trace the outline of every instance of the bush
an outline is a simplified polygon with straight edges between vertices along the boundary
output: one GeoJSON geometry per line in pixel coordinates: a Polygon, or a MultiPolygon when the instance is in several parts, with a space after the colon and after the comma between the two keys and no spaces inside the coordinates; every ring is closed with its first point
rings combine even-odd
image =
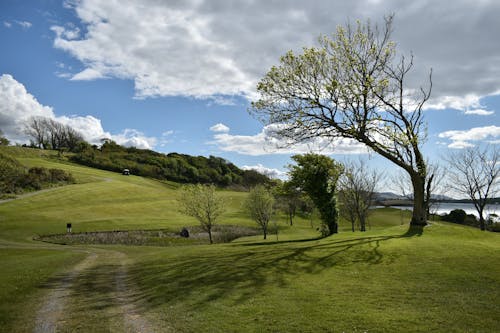
{"type": "Polygon", "coordinates": [[[4,194],[9,193],[13,194],[19,191],[21,186],[20,184],[25,174],[25,169],[18,161],[11,157],[4,154],[0,153],[0,193],[4,194]]]}
{"type": "Polygon", "coordinates": [[[465,211],[461,209],[454,209],[448,214],[443,215],[442,220],[449,222],[461,224],[465,224],[464,223],[466,219],[467,215],[465,211]]]}
{"type": "Polygon", "coordinates": [[[33,167],[27,170],[15,159],[9,156],[0,153],[0,193],[2,196],[6,194],[14,194],[22,192],[25,190],[39,190],[45,187],[49,187],[53,184],[61,184],[74,183],[75,181],[72,175],[64,170],[56,169],[49,169],[42,167],[33,167]]]}

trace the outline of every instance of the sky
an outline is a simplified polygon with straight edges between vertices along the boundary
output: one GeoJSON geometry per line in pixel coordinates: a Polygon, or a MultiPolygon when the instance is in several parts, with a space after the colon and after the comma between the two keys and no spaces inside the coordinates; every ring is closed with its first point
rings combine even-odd
{"type": "Polygon", "coordinates": [[[430,69],[433,73],[432,99],[426,104],[425,116],[429,133],[423,150],[430,161],[437,164],[449,153],[461,148],[500,144],[500,42],[500,0],[451,1],[419,0],[239,1],[207,0],[0,0],[0,129],[11,142],[27,143],[29,139],[23,132],[24,123],[32,116],[50,117],[75,128],[90,142],[99,143],[102,138],[110,138],[120,144],[167,153],[174,152],[196,155],[223,157],[240,167],[257,169],[282,178],[293,154],[311,152],[324,153],[340,161],[362,158],[381,171],[396,170],[391,164],[357,144],[344,140],[328,146],[323,144],[296,146],[280,150],[268,143],[269,129],[251,116],[247,111],[251,101],[257,98],[256,84],[287,50],[299,51],[304,47],[317,46],[318,36],[332,34],[338,26],[361,19],[380,23],[385,15],[395,13],[393,38],[400,54],[413,55],[415,66],[410,77],[410,83],[426,85],[430,69]]]}

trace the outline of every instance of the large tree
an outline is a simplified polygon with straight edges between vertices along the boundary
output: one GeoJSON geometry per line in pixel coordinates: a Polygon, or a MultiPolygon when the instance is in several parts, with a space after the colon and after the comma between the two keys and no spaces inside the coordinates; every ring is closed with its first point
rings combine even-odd
{"type": "Polygon", "coordinates": [[[413,66],[413,57],[396,56],[396,44],[391,39],[393,16],[388,16],[382,28],[358,21],[355,25],[340,26],[331,38],[324,36],[319,39],[319,47],[306,48],[299,54],[290,51],[282,57],[278,66],[274,66],[261,80],[257,87],[260,98],[252,104],[250,111],[266,124],[272,124],[276,135],[288,143],[306,142],[321,137],[334,141],[340,137],[360,142],[406,171],[410,177],[413,189],[414,204],[411,226],[425,226],[427,219],[427,201],[425,195],[428,177],[427,165],[421,149],[425,136],[425,125],[422,109],[425,103],[430,97],[432,82],[429,75],[429,88],[416,90],[407,89],[407,77],[413,66]]]}
{"type": "Polygon", "coordinates": [[[208,233],[210,244],[213,244],[212,230],[218,219],[225,211],[225,203],[223,198],[217,193],[214,185],[204,185],[198,184],[196,185],[185,185],[182,189],[178,200],[180,204],[181,212],[198,220],[203,230],[208,233]]]}
{"type": "Polygon", "coordinates": [[[311,154],[295,155],[291,158],[297,163],[294,165],[289,165],[290,173],[291,183],[306,193],[310,198],[320,213],[323,228],[322,235],[327,236],[338,232],[338,213],[336,195],[337,182],[343,170],[342,165],[327,156],[309,153],[311,154]]]}
{"type": "Polygon", "coordinates": [[[447,158],[448,164],[448,175],[449,179],[448,186],[456,192],[466,196],[472,201],[479,215],[480,226],[481,230],[486,230],[484,213],[485,207],[489,199],[494,197],[500,190],[500,151],[493,146],[482,149],[475,147],[467,148],[458,152],[450,154],[447,158]]]}

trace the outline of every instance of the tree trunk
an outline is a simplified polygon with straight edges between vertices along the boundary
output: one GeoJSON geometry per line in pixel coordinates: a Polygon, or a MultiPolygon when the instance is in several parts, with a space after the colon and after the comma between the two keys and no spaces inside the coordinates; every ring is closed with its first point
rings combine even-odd
{"type": "Polygon", "coordinates": [[[410,224],[411,227],[422,227],[427,225],[428,201],[427,203],[425,192],[425,178],[417,174],[410,174],[413,187],[413,207],[412,218],[410,224]]]}
{"type": "Polygon", "coordinates": [[[485,220],[483,215],[484,207],[484,206],[480,208],[479,213],[480,230],[485,231],[486,229],[485,220]]]}
{"type": "Polygon", "coordinates": [[[264,240],[268,239],[267,238],[267,227],[265,227],[263,228],[264,240]]]}
{"type": "Polygon", "coordinates": [[[360,230],[361,232],[365,232],[366,230],[366,223],[364,217],[360,216],[359,218],[360,224],[360,230]]]}
{"type": "Polygon", "coordinates": [[[208,230],[208,232],[210,244],[213,244],[212,236],[211,229],[210,227],[208,230]]]}

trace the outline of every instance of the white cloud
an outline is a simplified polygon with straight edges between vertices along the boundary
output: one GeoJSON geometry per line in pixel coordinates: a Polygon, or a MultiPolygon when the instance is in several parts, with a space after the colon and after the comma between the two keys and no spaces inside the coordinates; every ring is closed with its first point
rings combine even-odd
{"type": "Polygon", "coordinates": [[[28,21],[24,21],[14,20],[14,22],[20,26],[25,29],[28,29],[32,27],[32,23],[28,21]]]}
{"type": "Polygon", "coordinates": [[[111,139],[115,141],[119,144],[128,147],[134,147],[144,149],[150,149],[156,145],[157,139],[153,137],[149,137],[145,136],[142,132],[132,129],[125,129],[122,133],[111,136],[111,139]]]}
{"type": "Polygon", "coordinates": [[[368,153],[367,147],[350,139],[337,139],[319,138],[298,144],[288,145],[283,141],[277,138],[274,134],[277,130],[275,125],[264,126],[261,132],[255,135],[234,135],[227,133],[220,133],[214,134],[213,139],[210,143],[217,146],[217,148],[223,151],[234,152],[241,154],[254,156],[274,154],[297,154],[314,152],[327,155],[334,154],[361,154],[368,153]]]}
{"type": "Polygon", "coordinates": [[[246,165],[242,166],[243,171],[244,170],[254,170],[260,173],[269,177],[269,178],[280,179],[285,179],[287,175],[287,172],[278,169],[272,168],[268,168],[262,165],[263,164],[258,164],[254,166],[248,166],[246,165]]]}
{"type": "Polygon", "coordinates": [[[221,123],[219,123],[215,125],[211,127],[210,126],[210,131],[215,132],[220,132],[224,133],[229,132],[230,128],[225,125],[221,123]]]}
{"type": "Polygon", "coordinates": [[[478,127],[467,130],[452,130],[443,132],[438,135],[441,138],[446,138],[452,141],[447,147],[458,149],[475,146],[474,142],[482,141],[490,139],[489,143],[495,142],[496,138],[500,137],[500,127],[492,125],[493,126],[478,127]]]}
{"type": "Polygon", "coordinates": [[[52,108],[39,103],[34,96],[28,93],[23,85],[15,80],[10,74],[3,74],[0,77],[0,107],[0,128],[4,133],[8,139],[12,141],[27,142],[26,138],[23,132],[25,124],[30,117],[35,116],[54,118],[55,116],[52,108]]]}
{"type": "Polygon", "coordinates": [[[63,38],[69,40],[71,40],[76,39],[80,37],[80,29],[77,27],[65,28],[61,26],[52,26],[50,29],[55,32],[57,37],[59,38],[63,38]]]}
{"type": "Polygon", "coordinates": [[[490,111],[482,109],[474,109],[472,110],[466,110],[464,113],[467,115],[477,115],[486,116],[491,115],[495,113],[494,111],[490,111]]]}
{"type": "Polygon", "coordinates": [[[104,131],[100,120],[92,116],[63,116],[57,117],[51,107],[45,106],[38,102],[34,96],[29,93],[23,85],[17,81],[9,74],[4,74],[0,76],[0,111],[0,128],[8,139],[14,142],[24,143],[28,143],[29,139],[24,132],[24,127],[30,117],[37,116],[50,118],[72,127],[83,135],[86,141],[99,145],[101,138],[109,138],[124,146],[134,146],[138,148],[142,148],[149,149],[153,148],[157,141],[154,137],[149,137],[138,131],[131,129],[125,129],[122,133],[114,134],[104,131]]]}
{"type": "Polygon", "coordinates": [[[73,76],[74,80],[88,80],[109,77],[134,79],[137,97],[182,95],[203,98],[216,96],[220,103],[228,100],[221,96],[253,96],[257,82],[270,67],[278,62],[280,56],[290,49],[299,50],[304,46],[313,46],[318,35],[333,32],[338,24],[343,24],[348,20],[371,18],[377,22],[390,11],[396,13],[394,38],[403,52],[415,54],[415,70],[409,82],[416,88],[425,83],[429,69],[433,68],[433,97],[427,108],[454,108],[462,111],[479,107],[481,97],[499,93],[500,79],[500,43],[493,43],[500,28],[500,2],[456,0],[451,8],[446,2],[421,1],[417,3],[396,0],[332,1],[250,1],[233,3],[217,0],[160,1],[154,0],[88,0],[84,1],[63,1],[64,7],[74,11],[87,32],[83,36],[73,28],[57,28],[54,46],[67,52],[82,62],[86,69],[73,76]]]}
{"type": "Polygon", "coordinates": [[[12,27],[12,24],[10,22],[6,21],[3,22],[3,23],[5,27],[10,28],[12,27]]]}

